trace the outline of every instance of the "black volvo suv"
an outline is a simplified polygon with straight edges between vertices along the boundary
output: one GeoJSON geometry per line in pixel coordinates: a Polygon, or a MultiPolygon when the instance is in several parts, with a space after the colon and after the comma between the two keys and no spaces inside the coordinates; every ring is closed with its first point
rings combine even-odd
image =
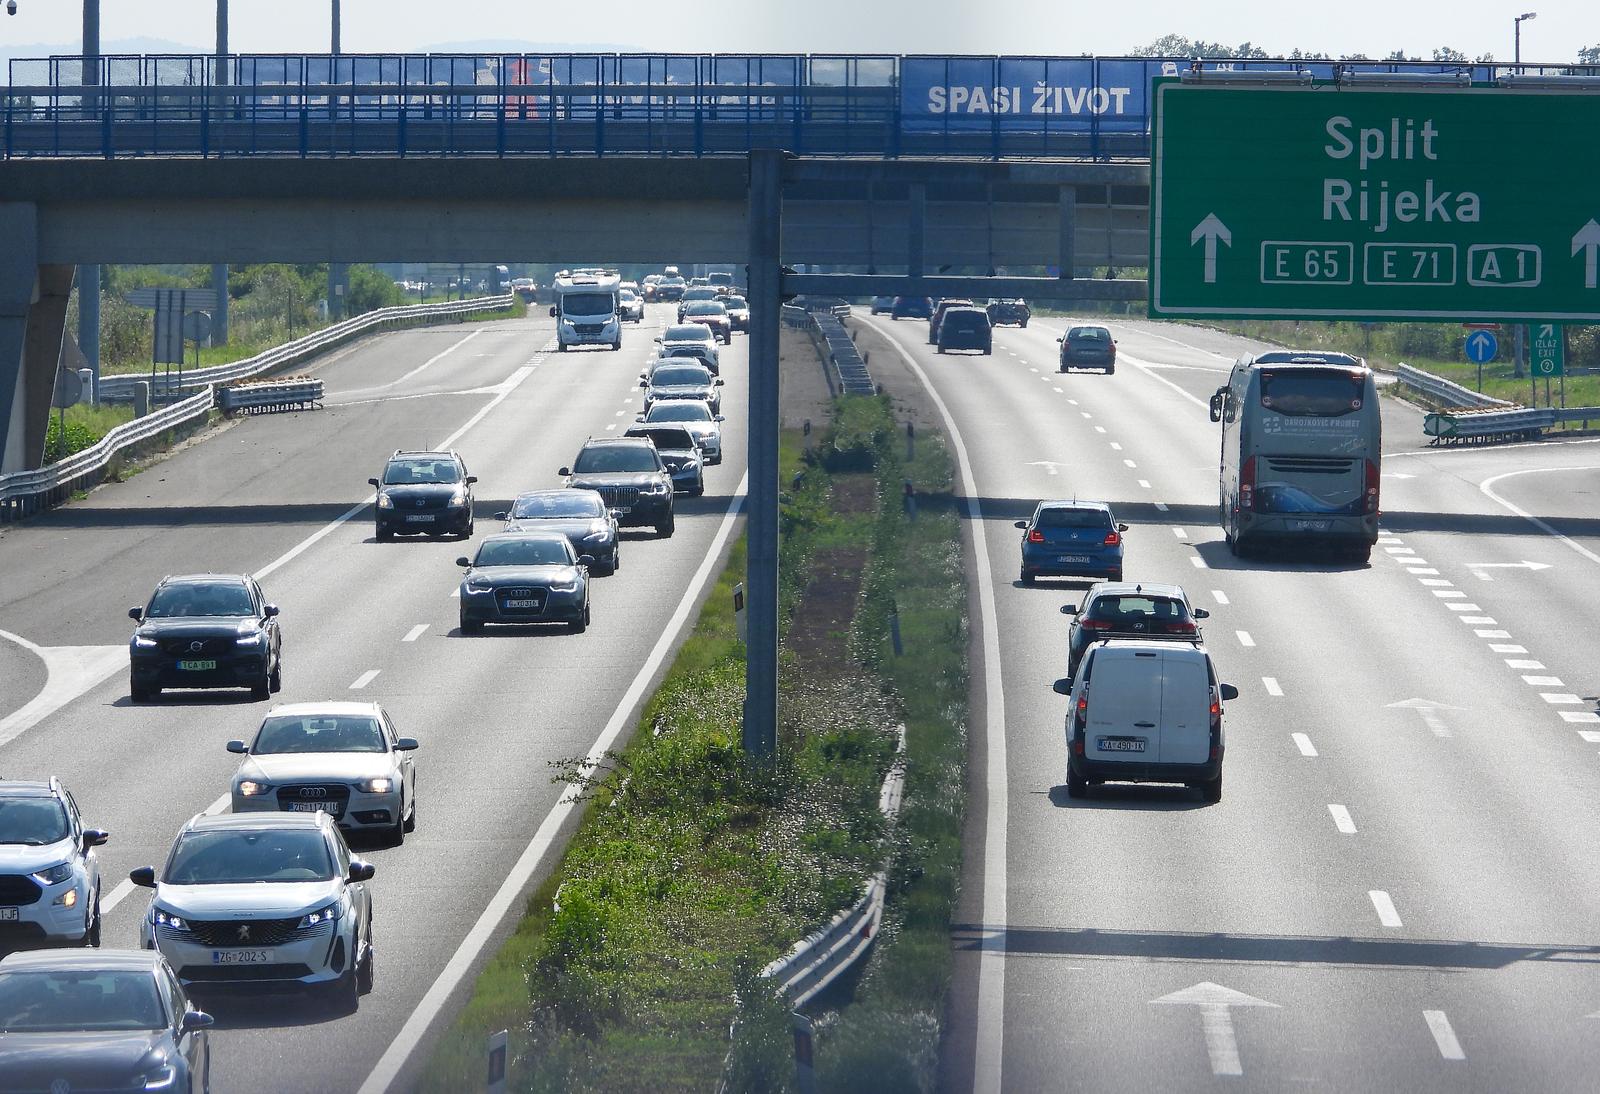
{"type": "Polygon", "coordinates": [[[660,537],[670,537],[674,532],[673,479],[653,443],[648,438],[591,438],[579,452],[571,468],[562,467],[558,473],[566,479],[565,486],[598,491],[622,526],[653,526],[660,537]]]}
{"type": "Polygon", "coordinates": [[[129,608],[129,616],[139,624],[130,641],[130,695],[137,702],[156,698],[164,688],[248,688],[258,701],[281,689],[281,640],[277,606],[267,602],[256,581],[247,575],[206,574],[164,577],[146,606],[129,608]]]}

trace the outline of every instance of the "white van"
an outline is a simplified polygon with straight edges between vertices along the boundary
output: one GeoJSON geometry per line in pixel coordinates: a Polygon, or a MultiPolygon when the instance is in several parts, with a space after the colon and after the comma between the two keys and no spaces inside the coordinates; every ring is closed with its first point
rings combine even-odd
{"type": "Polygon", "coordinates": [[[1071,704],[1066,723],[1069,797],[1084,797],[1090,785],[1109,781],[1182,783],[1201,790],[1207,802],[1221,800],[1224,746],[1222,702],[1238,698],[1236,687],[1219,683],[1210,657],[1199,643],[1110,638],[1091,646],[1074,681],[1057,681],[1056,690],[1070,694],[1071,704]]]}
{"type": "Polygon", "coordinates": [[[601,345],[620,351],[622,341],[619,303],[621,279],[617,272],[601,269],[583,269],[574,271],[561,270],[552,282],[553,303],[549,314],[557,319],[558,351],[564,352],[575,345],[601,345]]]}

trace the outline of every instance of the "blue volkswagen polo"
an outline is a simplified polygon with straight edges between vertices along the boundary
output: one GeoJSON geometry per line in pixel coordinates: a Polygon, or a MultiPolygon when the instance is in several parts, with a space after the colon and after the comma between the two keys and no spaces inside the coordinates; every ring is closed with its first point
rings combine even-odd
{"type": "Polygon", "coordinates": [[[1041,501],[1029,520],[1017,521],[1015,526],[1022,531],[1020,581],[1029,586],[1040,576],[1077,576],[1106,578],[1113,581],[1122,581],[1124,552],[1122,536],[1129,526],[1117,522],[1108,504],[1095,502],[1041,501]]]}

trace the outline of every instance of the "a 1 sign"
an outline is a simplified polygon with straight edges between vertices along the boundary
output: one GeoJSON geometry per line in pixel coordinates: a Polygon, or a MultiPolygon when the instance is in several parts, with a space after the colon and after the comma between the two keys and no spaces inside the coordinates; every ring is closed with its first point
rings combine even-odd
{"type": "Polygon", "coordinates": [[[1545,323],[1533,325],[1532,332],[1531,372],[1535,376],[1551,377],[1564,375],[1564,327],[1560,324],[1545,323]]]}

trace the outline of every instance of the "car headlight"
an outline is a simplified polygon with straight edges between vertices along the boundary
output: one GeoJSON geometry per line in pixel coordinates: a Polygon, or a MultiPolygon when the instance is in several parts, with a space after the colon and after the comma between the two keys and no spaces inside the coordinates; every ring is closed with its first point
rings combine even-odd
{"type": "Polygon", "coordinates": [[[171,1065],[164,1065],[144,1073],[141,1077],[144,1090],[162,1090],[169,1089],[174,1085],[177,1075],[175,1067],[171,1065]]]}
{"type": "Polygon", "coordinates": [[[560,321],[562,327],[571,330],[575,329],[575,323],[570,319],[563,317],[560,321]]]}
{"type": "Polygon", "coordinates": [[[33,873],[32,877],[42,885],[51,885],[58,884],[72,877],[72,865],[69,861],[33,873]]]}
{"type": "Polygon", "coordinates": [[[159,644],[157,640],[146,636],[136,634],[133,638],[132,644],[135,648],[144,649],[153,649],[157,648],[159,644]]]}
{"type": "Polygon", "coordinates": [[[466,493],[464,487],[459,487],[452,494],[449,500],[448,505],[452,507],[458,507],[466,503],[466,493]]]}
{"type": "Polygon", "coordinates": [[[374,777],[359,781],[357,785],[358,789],[365,793],[378,794],[391,792],[394,784],[392,777],[374,777]]]}
{"type": "Polygon", "coordinates": [[[549,586],[550,592],[563,593],[571,593],[577,591],[579,583],[578,579],[575,575],[570,582],[562,583],[553,583],[549,586]]]}
{"type": "Polygon", "coordinates": [[[591,528],[589,532],[582,538],[586,541],[604,539],[609,533],[609,526],[603,522],[596,522],[591,528]]]}
{"type": "Polygon", "coordinates": [[[335,900],[303,916],[296,929],[309,929],[340,918],[342,914],[342,907],[339,900],[335,900]]]}
{"type": "Polygon", "coordinates": [[[154,927],[165,927],[175,930],[187,930],[187,924],[185,919],[158,906],[153,906],[148,919],[154,927]]]}
{"type": "Polygon", "coordinates": [[[78,902],[78,892],[75,886],[66,890],[53,901],[53,905],[70,909],[76,906],[78,902]]]}
{"type": "Polygon", "coordinates": [[[238,647],[258,648],[265,644],[265,637],[263,633],[259,632],[246,635],[240,635],[236,637],[235,642],[238,647]]]}
{"type": "Polygon", "coordinates": [[[270,791],[271,785],[264,781],[245,779],[236,784],[239,792],[243,797],[261,796],[270,791]]]}
{"type": "Polygon", "coordinates": [[[381,509],[392,509],[395,503],[387,493],[380,491],[377,496],[376,506],[381,509]]]}
{"type": "Polygon", "coordinates": [[[465,588],[468,593],[475,594],[489,593],[492,589],[492,585],[487,578],[472,577],[468,579],[465,584],[465,588]]]}

